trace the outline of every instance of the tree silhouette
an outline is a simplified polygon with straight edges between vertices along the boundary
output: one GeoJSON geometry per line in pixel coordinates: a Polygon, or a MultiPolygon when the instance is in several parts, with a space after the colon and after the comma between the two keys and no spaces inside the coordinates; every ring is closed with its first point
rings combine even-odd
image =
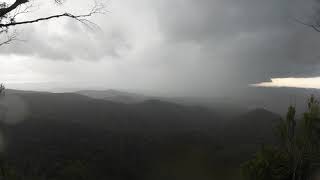
{"type": "Polygon", "coordinates": [[[320,151],[319,147],[320,127],[320,107],[319,103],[314,96],[311,96],[307,103],[307,111],[303,114],[303,118],[297,122],[296,117],[296,112],[295,107],[291,106],[288,109],[286,119],[282,120],[276,130],[277,136],[279,141],[279,145],[272,146],[268,149],[264,148],[257,152],[255,157],[251,160],[243,164],[242,169],[245,179],[252,180],[264,179],[277,180],[300,180],[309,179],[320,167],[320,151]]]}
{"type": "Polygon", "coordinates": [[[311,11],[311,15],[305,18],[294,18],[296,22],[297,22],[308,27],[309,27],[318,32],[320,32],[320,5],[319,7],[320,2],[319,0],[315,0],[315,3],[313,7],[313,11],[311,11]]]}
{"type": "Polygon", "coordinates": [[[2,84],[0,84],[0,97],[5,95],[5,86],[2,84]]]}
{"type": "MultiPolygon", "coordinates": [[[[76,20],[87,26],[97,26],[87,18],[96,14],[105,14],[105,9],[102,3],[95,2],[93,7],[83,14],[74,14],[67,12],[60,14],[54,14],[43,17],[37,17],[33,19],[25,20],[21,21],[17,20],[17,17],[23,16],[27,13],[30,13],[33,6],[33,1],[29,0],[15,0],[12,4],[5,2],[0,2],[0,34],[2,37],[0,42],[0,46],[7,44],[14,40],[18,40],[16,31],[9,33],[9,29],[15,26],[26,24],[36,23],[38,22],[45,21],[56,18],[65,17],[71,18],[76,20]]],[[[54,3],[58,4],[62,4],[64,0],[54,0],[54,3]]]]}

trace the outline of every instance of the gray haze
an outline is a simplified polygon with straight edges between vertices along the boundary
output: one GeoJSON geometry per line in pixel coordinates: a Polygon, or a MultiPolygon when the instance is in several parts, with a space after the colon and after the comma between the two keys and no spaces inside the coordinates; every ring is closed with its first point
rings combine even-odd
{"type": "MultiPolygon", "coordinates": [[[[272,78],[297,77],[310,77],[319,76],[320,34],[296,22],[296,18],[306,21],[316,12],[317,6],[313,0],[208,0],[112,0],[106,2],[109,13],[104,16],[98,16],[93,20],[100,25],[101,30],[91,30],[74,21],[63,19],[19,28],[21,38],[28,42],[16,42],[0,48],[0,81],[7,83],[10,88],[41,90],[49,89],[127,89],[176,95],[199,95],[218,96],[227,93],[234,93],[246,88],[251,84],[268,81],[272,78]]],[[[64,6],[68,9],[75,4],[79,4],[73,9],[75,13],[91,4],[86,0],[68,0],[64,6]]],[[[60,7],[50,8],[40,4],[43,9],[36,10],[30,17],[50,13],[61,12],[60,7]]]]}

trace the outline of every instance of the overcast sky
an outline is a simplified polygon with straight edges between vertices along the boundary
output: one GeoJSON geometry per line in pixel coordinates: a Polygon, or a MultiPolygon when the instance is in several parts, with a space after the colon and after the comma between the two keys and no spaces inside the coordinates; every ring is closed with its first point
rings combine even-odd
{"type": "MultiPolygon", "coordinates": [[[[108,11],[106,15],[95,16],[92,20],[99,25],[101,29],[91,30],[76,21],[68,19],[60,19],[47,22],[19,27],[20,38],[26,42],[14,42],[7,46],[0,47],[0,82],[5,82],[9,88],[14,88],[40,90],[94,89],[125,89],[179,95],[220,95],[225,92],[262,82],[266,86],[289,86],[320,87],[319,78],[309,79],[301,79],[320,76],[320,33],[315,31],[296,22],[296,18],[307,21],[317,8],[314,0],[194,0],[109,0],[104,2],[108,11]],[[272,83],[265,83],[274,78],[287,78],[295,77],[300,79],[274,79],[272,83]]],[[[35,0],[36,6],[33,12],[23,19],[30,19],[43,15],[49,15],[67,10],[77,13],[85,12],[93,4],[88,0],[67,0],[66,4],[60,7],[35,0]]]]}

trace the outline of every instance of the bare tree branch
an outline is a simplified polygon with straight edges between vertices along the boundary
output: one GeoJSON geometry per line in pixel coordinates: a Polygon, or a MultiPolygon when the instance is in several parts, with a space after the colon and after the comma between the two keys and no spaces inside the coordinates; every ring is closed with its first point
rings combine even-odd
{"type": "Polygon", "coordinates": [[[309,23],[302,21],[298,19],[295,19],[295,21],[299,23],[308,27],[310,27],[315,30],[315,31],[320,32],[320,24],[314,23],[309,23]]]}
{"type": "Polygon", "coordinates": [[[89,17],[95,14],[102,14],[106,13],[103,11],[104,7],[104,6],[100,4],[96,4],[89,13],[80,15],[74,15],[70,13],[66,13],[54,15],[46,17],[36,19],[32,20],[23,21],[17,22],[4,23],[0,23],[0,28],[6,28],[11,26],[15,26],[23,24],[29,24],[38,22],[52,19],[54,18],[67,17],[75,19],[85,24],[91,24],[92,22],[84,18],[89,17]]]}
{"type": "MultiPolygon", "coordinates": [[[[55,18],[66,17],[74,19],[85,25],[87,27],[91,29],[98,29],[99,27],[98,25],[88,19],[91,16],[95,14],[104,14],[106,13],[105,9],[104,4],[95,2],[95,4],[91,10],[86,14],[75,15],[71,13],[65,12],[67,13],[57,14],[45,17],[40,17],[35,19],[22,21],[16,21],[16,17],[23,14],[28,13],[33,6],[33,3],[29,2],[32,0],[17,0],[10,6],[5,3],[0,4],[0,34],[9,34],[9,29],[12,27],[25,24],[30,24],[50,20],[55,18]]],[[[17,40],[17,33],[15,32],[12,34],[7,36],[3,42],[0,42],[0,46],[3,45],[8,44],[12,41],[17,40]]],[[[65,0],[54,0],[54,2],[58,4],[62,4],[65,0]]]]}
{"type": "Polygon", "coordinates": [[[1,8],[0,11],[0,17],[3,17],[15,9],[19,6],[28,2],[30,1],[28,0],[16,0],[13,4],[5,8],[1,8]]]}
{"type": "Polygon", "coordinates": [[[64,14],[55,15],[42,18],[35,19],[33,20],[17,22],[13,22],[5,24],[0,24],[0,28],[6,27],[19,25],[24,24],[29,24],[38,22],[48,20],[55,18],[64,17],[68,17],[79,20],[81,22],[83,22],[84,19],[80,19],[83,18],[88,17],[92,15],[92,13],[81,15],[75,15],[68,13],[62,13],[64,14]]]}
{"type": "Polygon", "coordinates": [[[8,35],[7,36],[5,40],[1,42],[0,41],[0,46],[9,44],[10,43],[13,41],[24,41],[20,39],[18,39],[18,35],[17,31],[14,31],[12,34],[8,35]]]}
{"type": "Polygon", "coordinates": [[[10,18],[13,19],[17,18],[17,16],[31,12],[32,7],[33,9],[33,4],[25,4],[25,6],[22,10],[21,7],[22,6],[19,6],[10,18]]]}
{"type": "Polygon", "coordinates": [[[15,36],[9,36],[6,40],[0,43],[0,46],[8,44],[12,41],[15,40],[15,36]]]}

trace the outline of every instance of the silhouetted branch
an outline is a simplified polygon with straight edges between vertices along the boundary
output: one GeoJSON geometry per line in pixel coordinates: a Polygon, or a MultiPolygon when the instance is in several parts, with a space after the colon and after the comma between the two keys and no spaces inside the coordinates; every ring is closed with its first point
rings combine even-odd
{"type": "Polygon", "coordinates": [[[23,41],[17,38],[17,32],[16,31],[14,32],[10,35],[7,36],[6,40],[5,40],[1,42],[0,41],[0,46],[8,44],[12,41],[23,41]]]}
{"type": "Polygon", "coordinates": [[[10,19],[14,20],[17,16],[31,12],[31,8],[33,7],[33,4],[26,4],[24,8],[22,10],[21,7],[23,6],[19,6],[15,11],[10,19]]]}
{"type": "Polygon", "coordinates": [[[32,20],[23,21],[17,22],[3,23],[5,24],[0,23],[0,28],[6,28],[11,26],[15,26],[23,24],[29,24],[52,19],[57,18],[63,17],[67,17],[75,19],[82,23],[87,25],[90,24],[94,24],[94,23],[84,18],[89,17],[95,14],[104,14],[105,12],[103,11],[104,7],[104,6],[100,4],[101,5],[95,5],[95,6],[89,13],[81,15],[74,15],[70,13],[66,13],[55,15],[50,16],[36,19],[32,20]]]}
{"type": "Polygon", "coordinates": [[[1,82],[0,87],[0,97],[1,97],[5,95],[5,87],[1,82]]]}
{"type": "Polygon", "coordinates": [[[316,23],[310,23],[304,22],[298,19],[295,19],[295,21],[299,23],[308,27],[310,27],[315,30],[315,31],[320,32],[320,23],[314,22],[316,23]]]}
{"type": "Polygon", "coordinates": [[[29,2],[29,0],[16,0],[13,4],[7,7],[3,8],[0,9],[0,17],[3,17],[15,9],[19,6],[21,5],[29,2]]]}
{"type": "MultiPolygon", "coordinates": [[[[66,17],[74,19],[80,22],[90,28],[98,28],[99,26],[93,22],[87,19],[89,18],[89,17],[94,15],[95,14],[104,14],[106,13],[105,9],[104,4],[95,2],[95,4],[93,8],[86,14],[74,15],[76,14],[68,13],[68,12],[60,14],[57,14],[45,17],[40,17],[35,19],[22,21],[16,21],[16,17],[19,15],[24,14],[29,12],[32,7],[33,3],[27,3],[31,1],[29,0],[16,0],[12,5],[8,5],[5,3],[0,4],[0,34],[4,34],[3,33],[7,34],[9,32],[9,28],[12,27],[19,25],[36,23],[38,22],[45,21],[53,19],[62,17],[66,17]],[[23,5],[24,3],[24,6],[20,6],[23,5]]],[[[16,31],[13,35],[8,36],[8,38],[2,42],[0,42],[0,46],[2,45],[9,44],[9,43],[14,40],[18,40],[17,39],[16,31]]],[[[64,0],[55,0],[53,1],[59,4],[63,3],[64,0]]]]}

